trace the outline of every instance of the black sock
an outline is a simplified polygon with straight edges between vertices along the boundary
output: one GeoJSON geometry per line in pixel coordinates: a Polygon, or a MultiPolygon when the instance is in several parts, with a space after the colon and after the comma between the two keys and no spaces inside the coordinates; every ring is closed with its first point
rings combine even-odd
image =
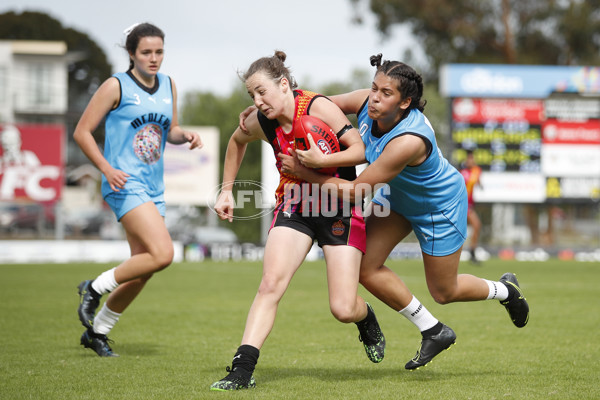
{"type": "Polygon", "coordinates": [[[374,314],[370,307],[367,306],[367,316],[362,320],[354,323],[358,326],[361,327],[368,328],[369,323],[372,321],[374,314]]]}
{"type": "Polygon", "coordinates": [[[240,368],[246,371],[250,374],[253,373],[259,357],[260,351],[256,347],[249,345],[241,345],[238,349],[233,359],[232,365],[233,369],[240,368]]]}
{"type": "Polygon", "coordinates": [[[442,323],[438,321],[438,323],[431,328],[428,329],[422,332],[421,332],[423,337],[430,337],[436,335],[440,333],[443,327],[443,325],[442,323]]]}

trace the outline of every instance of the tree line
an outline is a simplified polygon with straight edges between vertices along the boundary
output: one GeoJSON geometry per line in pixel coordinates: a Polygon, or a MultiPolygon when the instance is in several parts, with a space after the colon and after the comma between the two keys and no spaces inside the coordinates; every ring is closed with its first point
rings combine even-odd
{"type": "MultiPolygon", "coordinates": [[[[418,47],[424,51],[427,60],[423,63],[417,63],[412,52],[405,53],[402,60],[414,66],[425,78],[426,113],[436,129],[442,150],[447,144],[448,122],[448,105],[440,96],[437,89],[439,67],[445,63],[484,63],[562,65],[597,65],[600,61],[600,0],[494,0],[478,2],[470,0],[423,0],[418,2],[386,0],[349,0],[349,5],[356,10],[354,23],[361,24],[365,6],[375,16],[378,29],[384,41],[393,27],[403,24],[408,26],[418,47]]],[[[44,13],[27,11],[21,13],[9,12],[0,15],[0,40],[60,40],[66,42],[69,53],[78,55],[69,67],[69,99],[66,120],[68,142],[72,144],[72,133],[81,113],[97,87],[114,72],[103,49],[86,34],[62,25],[60,21],[44,13]]],[[[215,126],[220,130],[220,159],[224,159],[226,146],[230,136],[237,126],[239,112],[252,103],[241,82],[239,86],[226,95],[197,91],[183,94],[180,122],[186,125],[215,126]]],[[[370,86],[372,71],[356,70],[346,80],[308,89],[328,95],[370,86]]],[[[260,145],[251,142],[238,178],[260,181],[260,145]]],[[[243,241],[257,241],[256,232],[260,232],[260,221],[250,221],[229,225],[243,241]]],[[[102,145],[104,131],[100,128],[96,133],[96,140],[102,145]]],[[[68,157],[75,163],[86,162],[83,157],[68,157]]]]}

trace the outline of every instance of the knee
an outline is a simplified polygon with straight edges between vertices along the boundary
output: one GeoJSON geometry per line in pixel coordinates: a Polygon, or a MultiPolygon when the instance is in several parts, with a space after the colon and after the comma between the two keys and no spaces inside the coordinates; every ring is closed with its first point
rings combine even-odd
{"type": "Polygon", "coordinates": [[[378,291],[381,286],[391,279],[392,279],[389,274],[390,270],[384,265],[377,266],[361,266],[359,277],[359,283],[369,291],[373,293],[374,291],[378,291]]]}
{"type": "Polygon", "coordinates": [[[346,304],[342,302],[338,302],[330,304],[330,310],[333,316],[340,322],[345,323],[356,322],[356,313],[354,307],[354,303],[348,303],[346,304]]]}
{"type": "Polygon", "coordinates": [[[437,291],[433,292],[433,290],[431,293],[432,297],[436,303],[443,305],[451,303],[454,301],[454,296],[452,293],[444,291],[437,291]]]}
{"type": "Polygon", "coordinates": [[[359,283],[365,287],[368,287],[373,278],[375,272],[376,272],[378,268],[374,268],[366,266],[361,266],[360,272],[359,275],[359,283]]]}
{"type": "Polygon", "coordinates": [[[263,296],[271,295],[276,294],[282,296],[285,289],[280,279],[268,275],[262,276],[262,279],[258,291],[258,295],[263,296]]]}
{"type": "Polygon", "coordinates": [[[174,255],[174,251],[173,246],[165,246],[159,250],[154,256],[155,264],[156,265],[155,272],[161,271],[169,266],[173,261],[174,255]]]}

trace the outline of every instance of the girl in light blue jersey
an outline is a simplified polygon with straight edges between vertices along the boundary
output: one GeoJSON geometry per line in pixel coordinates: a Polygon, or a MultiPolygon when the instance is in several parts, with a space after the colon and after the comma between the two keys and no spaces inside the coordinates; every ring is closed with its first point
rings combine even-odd
{"type": "Polygon", "coordinates": [[[116,355],[109,346],[107,335],[117,322],[121,314],[136,297],[153,274],[167,267],[172,261],[174,252],[172,242],[163,219],[165,211],[163,169],[163,152],[167,141],[176,144],[190,143],[190,149],[201,147],[202,143],[198,133],[185,131],[178,125],[177,110],[177,93],[173,81],[167,76],[159,73],[164,55],[164,33],[152,24],[145,23],[136,25],[126,31],[127,37],[125,46],[130,58],[130,66],[127,72],[114,74],[101,85],[90,101],[74,132],[74,138],[85,154],[102,173],[102,195],[124,228],[131,251],[131,257],[116,267],[104,272],[95,279],[81,282],[79,286],[80,304],[78,310],[79,318],[86,330],[81,337],[81,345],[93,350],[100,356],[110,357],[116,355]],[[106,116],[104,152],[99,149],[92,134],[106,116]],[[102,294],[111,292],[100,312],[96,313],[102,294]]]}
{"type": "Polygon", "coordinates": [[[340,196],[362,196],[361,190],[385,183],[375,194],[367,210],[367,237],[366,252],[362,259],[360,279],[361,284],[386,304],[406,317],[418,327],[422,334],[422,343],[414,358],[405,365],[406,369],[416,369],[426,364],[440,352],[453,344],[456,336],[452,329],[435,319],[412,294],[400,278],[384,264],[394,247],[413,231],[420,243],[429,291],[436,302],[443,304],[455,302],[497,299],[505,306],[514,324],[521,328],[528,322],[529,308],[513,273],[504,274],[499,281],[490,281],[466,274],[458,274],[461,249],[466,237],[467,209],[467,195],[464,180],[460,174],[443,156],[437,145],[433,128],[423,113],[424,107],[422,78],[409,66],[397,61],[383,61],[380,55],[371,57],[371,62],[377,69],[371,88],[330,97],[346,114],[357,114],[358,128],[366,147],[365,158],[356,163],[367,161],[369,165],[353,182],[316,173],[312,168],[321,167],[326,156],[316,150],[311,138],[311,150],[295,152],[297,156],[284,156],[284,172],[292,173],[309,182],[334,185],[340,196]]]}

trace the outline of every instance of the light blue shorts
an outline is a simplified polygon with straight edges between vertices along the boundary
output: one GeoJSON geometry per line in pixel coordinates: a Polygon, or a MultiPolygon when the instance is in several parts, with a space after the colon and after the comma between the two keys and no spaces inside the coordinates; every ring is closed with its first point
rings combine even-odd
{"type": "Polygon", "coordinates": [[[144,192],[129,192],[125,193],[119,192],[110,192],[104,199],[115,214],[118,221],[128,212],[141,205],[148,202],[153,202],[156,206],[161,216],[165,216],[166,205],[164,199],[164,193],[157,196],[151,196],[144,192]]]}
{"type": "Polygon", "coordinates": [[[434,256],[444,256],[452,254],[461,248],[465,241],[467,236],[467,220],[468,204],[466,196],[445,210],[418,215],[406,216],[400,212],[388,195],[382,194],[382,191],[378,191],[372,201],[383,206],[389,204],[393,210],[407,219],[410,223],[419,241],[421,249],[424,253],[434,256]],[[383,198],[388,199],[383,202],[383,198]]]}

